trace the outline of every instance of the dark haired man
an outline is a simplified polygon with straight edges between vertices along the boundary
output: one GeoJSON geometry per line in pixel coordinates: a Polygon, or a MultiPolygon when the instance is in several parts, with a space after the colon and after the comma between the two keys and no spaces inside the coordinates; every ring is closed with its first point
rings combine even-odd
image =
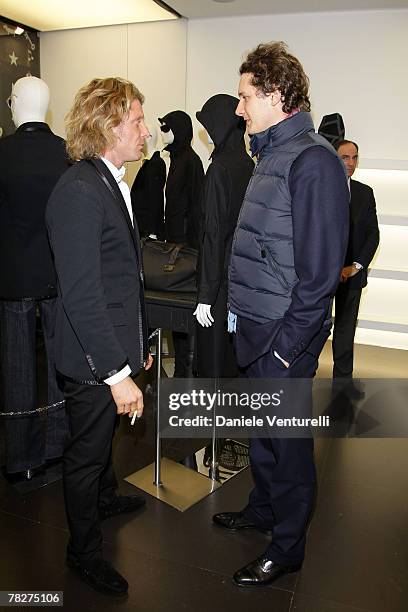
{"type": "Polygon", "coordinates": [[[332,347],[333,353],[333,379],[335,391],[337,380],[342,379],[340,385],[350,397],[360,398],[365,394],[352,384],[354,350],[354,339],[362,288],[367,285],[367,269],[374,255],[379,243],[379,231],[374,194],[372,188],[358,181],[351,179],[358,164],[358,144],[348,140],[342,140],[337,147],[337,153],[344,163],[348,176],[350,191],[350,230],[348,247],[339,285],[335,297],[335,316],[332,347]],[[349,380],[350,384],[344,385],[349,380]]]}
{"type": "MultiPolygon", "coordinates": [[[[250,53],[240,68],[239,103],[236,113],[245,119],[251,139],[251,148],[257,164],[245,197],[233,242],[229,278],[230,327],[235,327],[237,358],[249,378],[312,378],[317,368],[319,355],[330,331],[332,297],[336,289],[347,245],[349,196],[344,169],[333,148],[315,132],[309,112],[308,80],[299,61],[288,53],[285,43],[262,44],[250,53]]],[[[303,562],[307,526],[314,500],[316,481],[313,453],[313,440],[309,438],[252,439],[250,455],[255,486],[244,511],[214,515],[214,523],[231,530],[249,528],[273,530],[273,540],[262,555],[235,573],[234,582],[240,586],[264,585],[289,572],[297,571],[303,562]]],[[[311,387],[306,403],[311,406],[311,387]]]]}

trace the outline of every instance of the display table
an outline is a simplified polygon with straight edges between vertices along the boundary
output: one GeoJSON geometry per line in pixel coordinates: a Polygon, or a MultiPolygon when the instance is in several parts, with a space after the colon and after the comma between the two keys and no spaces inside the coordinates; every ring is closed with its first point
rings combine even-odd
{"type": "Polygon", "coordinates": [[[155,462],[129,476],[124,480],[183,512],[222,485],[220,483],[178,463],[161,456],[160,421],[160,389],[162,358],[162,331],[166,330],[190,333],[194,333],[195,321],[193,314],[196,304],[196,293],[174,293],[145,291],[145,298],[149,327],[156,328],[154,334],[156,338],[156,376],[157,386],[156,419],[155,462]]]}

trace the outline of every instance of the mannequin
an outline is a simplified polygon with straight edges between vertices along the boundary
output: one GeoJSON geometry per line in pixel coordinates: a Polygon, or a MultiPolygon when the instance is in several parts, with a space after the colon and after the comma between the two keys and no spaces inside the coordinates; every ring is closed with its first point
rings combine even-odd
{"type": "Polygon", "coordinates": [[[234,114],[239,100],[232,96],[224,94],[219,94],[210,98],[196,115],[198,120],[208,132],[210,142],[214,142],[214,150],[211,156],[212,161],[206,173],[202,199],[203,219],[198,270],[198,304],[194,314],[198,323],[196,334],[196,366],[198,377],[235,377],[238,372],[230,335],[227,331],[227,296],[228,266],[233,236],[244,195],[254,167],[253,161],[246,152],[244,139],[245,125],[241,118],[234,114]]]}
{"type": "Polygon", "coordinates": [[[156,128],[151,125],[147,125],[150,136],[145,142],[144,146],[146,153],[143,163],[136,176],[131,189],[131,195],[133,212],[136,219],[141,237],[146,236],[157,239],[163,237],[164,231],[164,189],[166,181],[166,166],[157,147],[158,134],[156,128]]]}
{"type": "Polygon", "coordinates": [[[169,113],[160,120],[163,141],[166,145],[165,150],[169,151],[171,161],[166,186],[166,213],[165,228],[166,240],[173,242],[184,242],[193,247],[198,248],[200,213],[199,203],[204,177],[204,172],[201,160],[190,145],[193,135],[191,118],[183,111],[178,110],[169,113]]]}
{"type": "Polygon", "coordinates": [[[36,77],[30,76],[21,78],[12,86],[11,97],[11,107],[12,119],[17,129],[21,125],[28,122],[45,122],[45,118],[49,103],[50,95],[48,85],[41,79],[36,77]]]}
{"type": "MultiPolygon", "coordinates": [[[[165,214],[165,239],[170,242],[184,243],[198,249],[200,226],[200,201],[204,176],[204,172],[201,160],[191,146],[193,134],[191,118],[183,111],[178,110],[169,113],[159,120],[165,149],[170,153],[170,163],[165,192],[166,201],[165,214]]],[[[189,377],[192,373],[193,349],[194,338],[185,333],[179,332],[173,332],[173,340],[175,351],[175,377],[189,377]]]]}
{"type": "MultiPolygon", "coordinates": [[[[214,323],[214,319],[211,313],[211,304],[205,304],[199,303],[196,308],[193,314],[196,318],[197,322],[203,327],[210,327],[214,323]]],[[[206,133],[207,139],[207,143],[213,146],[214,144],[212,138],[208,132],[206,133]]]]}
{"type": "Polygon", "coordinates": [[[48,460],[57,459],[62,455],[66,432],[65,413],[62,394],[57,385],[54,364],[54,338],[56,279],[45,224],[45,208],[51,192],[62,173],[69,167],[63,140],[53,134],[45,121],[49,100],[48,84],[36,77],[23,77],[13,85],[11,95],[12,118],[17,128],[16,133],[0,140],[0,262],[1,358],[2,387],[4,392],[4,413],[27,412],[27,416],[5,416],[6,444],[6,471],[17,478],[31,478],[36,470],[44,469],[48,460]],[[37,394],[36,368],[36,309],[40,312],[47,357],[48,383],[48,398],[40,403],[53,406],[41,414],[34,412],[40,405],[37,394]]]}
{"type": "Polygon", "coordinates": [[[174,142],[174,134],[172,130],[163,126],[161,129],[162,137],[162,141],[165,146],[166,144],[166,147],[174,142]]]}

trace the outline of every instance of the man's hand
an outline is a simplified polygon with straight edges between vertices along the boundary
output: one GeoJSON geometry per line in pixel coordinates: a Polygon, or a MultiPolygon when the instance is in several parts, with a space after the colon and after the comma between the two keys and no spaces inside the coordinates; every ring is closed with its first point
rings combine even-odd
{"type": "Polygon", "coordinates": [[[340,281],[342,282],[346,282],[348,278],[352,277],[358,273],[359,271],[354,265],[350,265],[350,266],[343,267],[342,271],[341,272],[341,276],[340,281]]]}
{"type": "Polygon", "coordinates": [[[118,414],[128,414],[131,418],[135,412],[137,417],[141,417],[143,413],[143,395],[140,389],[134,382],[130,376],[128,376],[122,381],[110,386],[111,392],[116,405],[118,414]]]}
{"type": "Polygon", "coordinates": [[[144,368],[146,371],[150,369],[153,363],[153,358],[151,354],[149,353],[146,365],[145,364],[144,368]]]}

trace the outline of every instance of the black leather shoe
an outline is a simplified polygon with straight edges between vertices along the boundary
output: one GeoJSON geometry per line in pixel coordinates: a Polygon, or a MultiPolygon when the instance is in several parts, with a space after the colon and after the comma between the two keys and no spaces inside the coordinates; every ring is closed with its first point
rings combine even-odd
{"type": "Polygon", "coordinates": [[[365,392],[361,388],[359,384],[354,382],[354,380],[352,379],[348,381],[348,379],[338,379],[334,378],[332,386],[332,395],[335,396],[343,395],[350,399],[361,400],[365,397],[365,392]]]}
{"type": "Polygon", "coordinates": [[[131,512],[135,511],[145,506],[145,499],[140,496],[116,496],[114,500],[109,504],[101,505],[99,508],[99,513],[100,521],[123,513],[131,512]]]}
{"type": "Polygon", "coordinates": [[[352,383],[346,387],[345,392],[348,397],[352,399],[361,400],[365,397],[365,393],[362,389],[358,388],[355,384],[352,383]]]}
{"type": "Polygon", "coordinates": [[[72,569],[87,583],[97,590],[111,595],[122,596],[126,594],[128,590],[128,583],[123,576],[116,571],[110,563],[102,558],[97,558],[87,562],[82,562],[70,555],[67,559],[67,565],[72,569]]]}
{"type": "Polygon", "coordinates": [[[213,516],[213,521],[215,524],[231,531],[235,531],[245,529],[256,529],[265,533],[270,533],[271,531],[266,529],[262,529],[252,522],[245,518],[242,512],[226,512],[224,513],[218,513],[213,516]]]}
{"type": "Polygon", "coordinates": [[[236,572],[233,577],[233,580],[236,585],[244,587],[251,586],[261,586],[269,584],[285,574],[299,571],[301,568],[301,564],[287,566],[285,565],[278,564],[262,555],[247,565],[236,572]]]}

